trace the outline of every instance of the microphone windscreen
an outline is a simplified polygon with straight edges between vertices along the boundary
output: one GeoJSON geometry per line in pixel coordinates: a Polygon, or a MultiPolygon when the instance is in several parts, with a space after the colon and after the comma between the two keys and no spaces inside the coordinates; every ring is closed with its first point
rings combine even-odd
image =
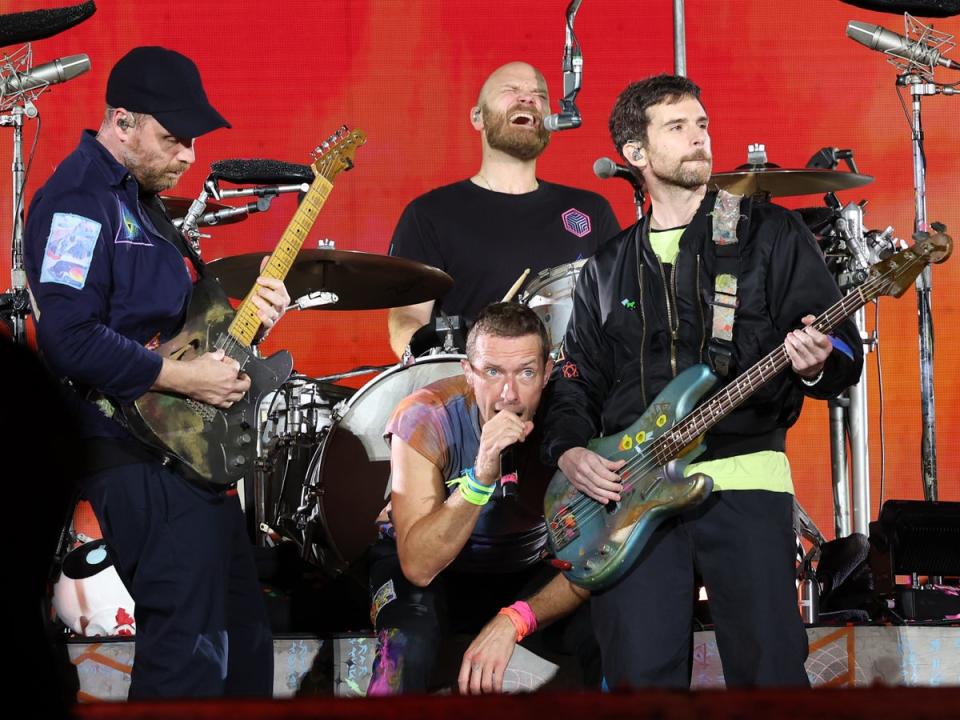
{"type": "Polygon", "coordinates": [[[906,12],[919,17],[949,17],[960,14],[960,0],[842,0],[844,3],[868,10],[892,13],[900,15],[906,12]]]}
{"type": "Polygon", "coordinates": [[[9,45],[34,41],[50,37],[66,30],[82,22],[92,16],[96,10],[93,0],[89,0],[78,5],[60,8],[45,9],[0,15],[0,47],[9,45]]]}
{"type": "Polygon", "coordinates": [[[310,166],[302,165],[267,159],[231,159],[215,162],[211,165],[212,175],[215,179],[220,179],[239,184],[296,184],[305,182],[312,183],[315,177],[313,170],[310,166]]]}
{"type": "Polygon", "coordinates": [[[608,179],[616,176],[617,164],[607,157],[601,157],[596,160],[593,165],[594,174],[601,179],[608,179]]]}

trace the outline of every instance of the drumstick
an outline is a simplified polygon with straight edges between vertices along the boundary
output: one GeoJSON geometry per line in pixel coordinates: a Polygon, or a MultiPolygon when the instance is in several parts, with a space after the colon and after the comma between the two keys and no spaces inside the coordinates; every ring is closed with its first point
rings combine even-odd
{"type": "Polygon", "coordinates": [[[517,293],[530,272],[530,268],[526,268],[518,279],[508,291],[501,301],[502,302],[507,302],[511,300],[516,293],[517,293]]]}

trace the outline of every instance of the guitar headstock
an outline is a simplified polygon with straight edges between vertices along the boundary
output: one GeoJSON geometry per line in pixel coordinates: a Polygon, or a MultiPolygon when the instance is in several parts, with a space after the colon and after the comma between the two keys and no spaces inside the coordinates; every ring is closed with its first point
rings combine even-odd
{"type": "Polygon", "coordinates": [[[340,172],[351,169],[353,165],[353,159],[357,148],[366,143],[366,135],[359,129],[351,131],[344,124],[332,135],[312,151],[315,159],[311,166],[316,174],[332,181],[340,172]]]}
{"type": "Polygon", "coordinates": [[[946,227],[938,223],[933,223],[934,234],[919,232],[914,234],[915,245],[871,266],[869,283],[875,286],[875,291],[870,293],[871,296],[888,295],[899,297],[913,284],[916,278],[928,263],[941,263],[949,257],[952,251],[952,238],[945,233],[946,227]]]}

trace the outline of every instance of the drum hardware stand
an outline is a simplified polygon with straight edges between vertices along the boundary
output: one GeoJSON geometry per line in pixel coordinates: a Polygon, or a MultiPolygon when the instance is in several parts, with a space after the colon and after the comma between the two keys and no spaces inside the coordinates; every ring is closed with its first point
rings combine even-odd
{"type": "MultiPolygon", "coordinates": [[[[867,535],[871,518],[867,365],[865,360],[858,382],[828,402],[835,531],[835,538],[845,537],[855,532],[867,535]],[[853,480],[848,475],[848,467],[853,480]]],[[[838,254],[842,260],[836,274],[837,283],[841,291],[846,293],[862,284],[867,279],[870,266],[897,250],[899,241],[893,240],[893,230],[889,227],[881,233],[874,231],[865,232],[863,219],[866,201],[842,205],[834,192],[825,196],[826,205],[840,215],[832,224],[835,237],[839,240],[838,254]]],[[[807,168],[835,170],[842,159],[852,172],[859,175],[852,150],[824,147],[807,162],[807,168]]],[[[860,308],[852,318],[861,339],[865,358],[877,348],[877,333],[867,334],[865,308],[860,308]]]]}
{"type": "MultiPolygon", "coordinates": [[[[319,377],[314,380],[318,383],[334,383],[340,380],[365,375],[374,374],[378,374],[394,366],[393,365],[373,366],[361,366],[345,372],[319,377]]],[[[335,406],[334,412],[344,402],[342,401],[335,406]]]]}
{"type": "Polygon", "coordinates": [[[283,193],[298,192],[306,192],[310,189],[308,184],[261,186],[239,189],[220,189],[217,178],[212,175],[205,180],[203,188],[191,205],[185,217],[173,220],[174,225],[179,228],[195,252],[200,256],[200,239],[210,237],[198,231],[201,222],[206,226],[215,226],[231,218],[269,211],[273,198],[283,193]],[[255,196],[258,200],[243,205],[221,209],[213,212],[204,213],[209,197],[219,201],[226,198],[255,196]]]}
{"type": "MultiPolygon", "coordinates": [[[[322,290],[318,290],[296,298],[287,309],[295,309],[299,310],[308,309],[330,305],[334,305],[339,302],[339,296],[335,293],[322,290]]],[[[318,241],[318,249],[323,250],[327,249],[332,250],[336,250],[335,241],[325,238],[318,241]]]]}
{"type": "Polygon", "coordinates": [[[799,602],[802,619],[805,624],[812,624],[819,621],[819,599],[820,589],[816,572],[812,563],[819,558],[820,549],[825,542],[825,538],[799,502],[795,498],[793,516],[794,531],[797,538],[797,553],[799,561],[798,575],[799,589],[799,602]],[[800,541],[803,537],[811,543],[811,549],[804,554],[800,541]]]}

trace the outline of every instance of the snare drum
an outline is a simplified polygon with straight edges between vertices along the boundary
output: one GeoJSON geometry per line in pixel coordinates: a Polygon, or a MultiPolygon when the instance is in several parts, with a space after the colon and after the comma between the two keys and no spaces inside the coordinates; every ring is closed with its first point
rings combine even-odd
{"type": "Polygon", "coordinates": [[[335,411],[333,421],[303,474],[303,443],[290,447],[289,464],[282,457],[288,490],[299,482],[301,493],[299,511],[292,524],[288,518],[287,526],[299,525],[302,556],[333,575],[341,573],[364,552],[377,538],[376,519],[388,501],[390,492],[390,449],[383,436],[388,421],[399,402],[416,390],[441,379],[462,374],[460,363],[463,355],[437,355],[421,358],[408,366],[396,365],[373,378],[335,411]]]}
{"type": "Polygon", "coordinates": [[[540,318],[546,328],[552,350],[551,354],[556,359],[573,309],[573,293],[580,271],[587,260],[583,259],[574,262],[543,270],[534,279],[529,282],[521,297],[522,303],[532,309],[540,318]]]}

